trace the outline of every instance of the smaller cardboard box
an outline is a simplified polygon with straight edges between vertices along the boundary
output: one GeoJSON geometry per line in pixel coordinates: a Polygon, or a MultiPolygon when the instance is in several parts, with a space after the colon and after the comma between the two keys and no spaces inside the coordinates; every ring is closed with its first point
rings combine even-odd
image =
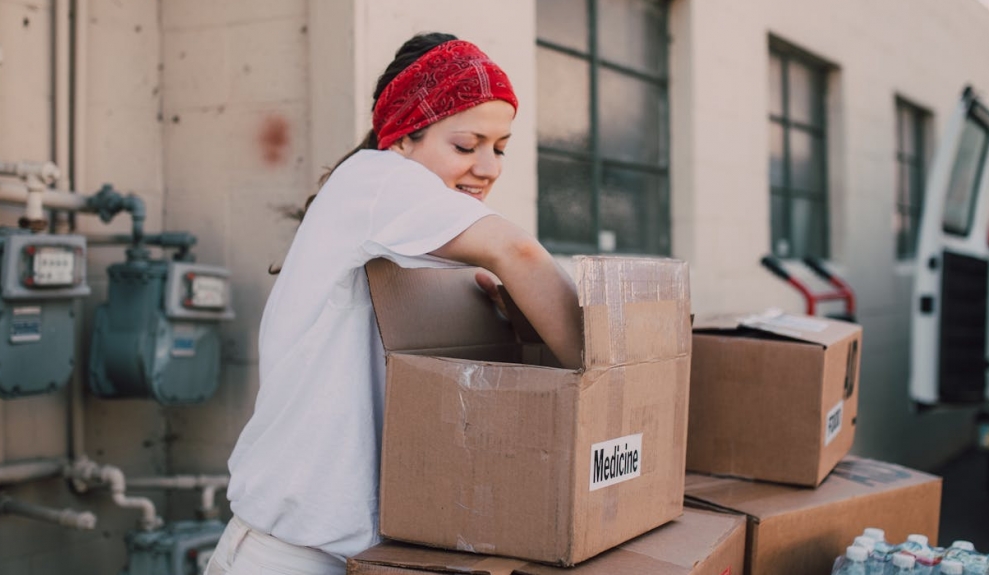
{"type": "Polygon", "coordinates": [[[508,558],[444,551],[391,542],[383,543],[348,560],[347,575],[419,575],[452,573],[478,575],[742,575],[745,544],[745,521],[742,517],[704,511],[687,509],[680,518],[572,568],[560,568],[508,558]]]}
{"type": "Polygon", "coordinates": [[[932,542],[937,542],[942,484],[938,477],[893,464],[850,456],[842,460],[817,489],[688,473],[686,479],[687,505],[747,515],[748,525],[745,574],[750,575],[780,575],[829,573],[835,559],[869,526],[885,529],[887,541],[901,543],[911,532],[927,535],[932,542]]]}
{"type": "Polygon", "coordinates": [[[386,354],[387,377],[380,487],[380,534],[390,539],[455,550],[514,557],[571,566],[664,524],[682,514],[687,404],[691,345],[687,264],[668,258],[577,257],[575,275],[583,321],[583,367],[577,370],[561,369],[541,343],[518,337],[508,322],[498,317],[489,298],[474,283],[474,269],[404,269],[380,259],[366,265],[370,290],[386,354]]]}
{"type": "Polygon", "coordinates": [[[749,316],[698,317],[694,323],[686,469],[690,471],[810,486],[817,486],[852,446],[855,429],[862,328],[856,324],[822,318],[775,313],[749,316]]]}

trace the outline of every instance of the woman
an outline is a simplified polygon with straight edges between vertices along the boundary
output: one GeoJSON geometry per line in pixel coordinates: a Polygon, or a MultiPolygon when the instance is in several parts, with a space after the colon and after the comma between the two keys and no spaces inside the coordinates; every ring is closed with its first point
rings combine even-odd
{"type": "MultiPolygon", "coordinates": [[[[259,338],[260,387],[253,415],[243,431],[230,458],[231,481],[227,492],[234,515],[216,549],[206,573],[345,573],[345,559],[377,543],[377,498],[384,385],[384,355],[370,299],[364,263],[383,256],[405,267],[440,267],[461,264],[483,267],[499,278],[564,366],[579,367],[581,344],[575,285],[533,237],[482,204],[500,174],[517,102],[506,74],[474,45],[442,33],[416,36],[404,44],[376,86],[372,129],[364,143],[336,166],[308,207],[264,309],[259,338]]],[[[497,292],[493,278],[479,274],[478,283],[493,297],[497,292]]]]}

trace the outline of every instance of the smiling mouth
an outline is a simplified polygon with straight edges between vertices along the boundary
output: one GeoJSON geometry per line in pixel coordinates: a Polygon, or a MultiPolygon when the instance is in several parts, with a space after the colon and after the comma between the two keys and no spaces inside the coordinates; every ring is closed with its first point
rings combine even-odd
{"type": "Polygon", "coordinates": [[[480,195],[483,191],[482,187],[467,186],[457,184],[456,187],[459,190],[467,193],[473,195],[480,195]]]}

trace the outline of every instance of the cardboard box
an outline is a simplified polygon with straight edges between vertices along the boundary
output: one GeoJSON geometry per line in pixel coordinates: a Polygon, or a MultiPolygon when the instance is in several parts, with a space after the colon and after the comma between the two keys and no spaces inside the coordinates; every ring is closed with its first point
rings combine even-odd
{"type": "Polygon", "coordinates": [[[742,575],[745,545],[745,521],[742,517],[689,509],[676,520],[572,568],[554,567],[507,558],[443,551],[397,543],[384,543],[348,560],[347,574],[352,575],[418,575],[456,573],[478,575],[742,575]]]}
{"type": "Polygon", "coordinates": [[[901,543],[911,533],[926,534],[932,542],[937,542],[942,484],[941,478],[893,464],[849,456],[842,460],[828,478],[816,489],[688,473],[686,480],[687,505],[745,514],[748,518],[746,575],[780,575],[829,573],[834,560],[867,526],[885,529],[887,541],[901,543]]]}
{"type": "Polygon", "coordinates": [[[822,318],[781,314],[695,319],[687,453],[687,470],[808,486],[817,486],[852,447],[855,429],[862,329],[855,324],[822,318]]]}
{"type": "Polygon", "coordinates": [[[380,490],[380,532],[387,538],[450,549],[508,556],[570,566],[648,531],[682,514],[682,505],[690,351],[688,270],[682,261],[653,258],[579,257],[575,263],[584,334],[583,369],[558,369],[541,343],[519,342],[512,327],[495,313],[493,305],[474,284],[473,269],[403,269],[379,259],[367,265],[372,297],[387,357],[387,384],[380,490]]]}

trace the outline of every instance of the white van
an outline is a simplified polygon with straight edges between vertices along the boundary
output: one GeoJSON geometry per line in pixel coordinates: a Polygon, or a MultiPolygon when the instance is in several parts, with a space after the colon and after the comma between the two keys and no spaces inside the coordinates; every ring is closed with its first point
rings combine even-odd
{"type": "Polygon", "coordinates": [[[922,405],[983,403],[987,397],[987,303],[989,296],[989,172],[986,165],[989,154],[989,110],[976,96],[971,88],[966,88],[938,146],[926,184],[914,280],[910,393],[913,400],[922,405]]]}

